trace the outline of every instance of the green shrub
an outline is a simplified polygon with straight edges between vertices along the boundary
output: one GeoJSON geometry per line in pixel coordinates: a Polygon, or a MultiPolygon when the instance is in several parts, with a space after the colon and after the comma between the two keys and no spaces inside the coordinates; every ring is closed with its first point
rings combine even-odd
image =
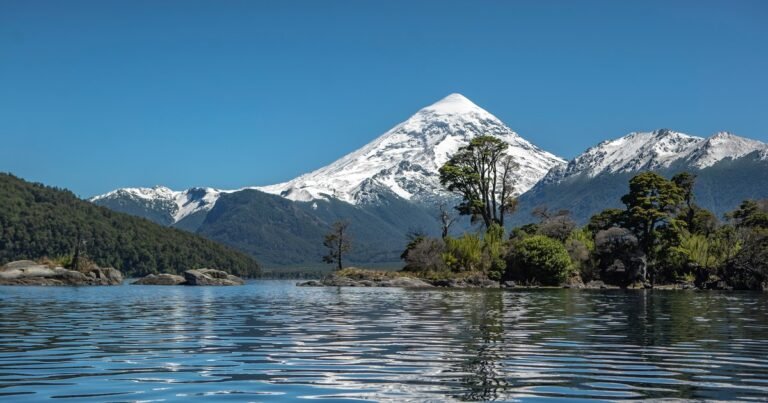
{"type": "Polygon", "coordinates": [[[570,273],[571,260],[564,245],[556,240],[542,235],[535,235],[526,238],[517,243],[510,253],[508,261],[508,271],[507,276],[516,280],[528,282],[537,282],[543,285],[557,285],[565,281],[570,273]]]}
{"type": "Polygon", "coordinates": [[[481,269],[483,253],[483,241],[477,234],[466,233],[458,238],[446,238],[446,251],[444,258],[446,264],[453,272],[466,271],[476,271],[481,269]]]}
{"type": "Polygon", "coordinates": [[[506,248],[504,237],[504,228],[497,224],[492,224],[483,236],[483,269],[486,271],[489,278],[496,281],[501,280],[506,269],[506,262],[503,258],[506,248]]]}
{"type": "Polygon", "coordinates": [[[599,273],[597,261],[595,253],[595,242],[588,228],[584,227],[573,231],[566,240],[564,244],[573,264],[573,269],[576,270],[583,281],[589,281],[599,279],[599,273]]]}

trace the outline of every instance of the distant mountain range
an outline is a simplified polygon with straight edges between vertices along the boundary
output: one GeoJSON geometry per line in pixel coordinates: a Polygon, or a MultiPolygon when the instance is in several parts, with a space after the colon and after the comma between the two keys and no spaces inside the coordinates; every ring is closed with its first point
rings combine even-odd
{"type": "Polygon", "coordinates": [[[719,216],[736,208],[742,200],[768,197],[768,144],[723,132],[707,138],[696,137],[665,129],[651,132],[633,133],[617,139],[605,141],[587,150],[572,160],[567,165],[555,167],[533,187],[520,197],[520,210],[513,221],[519,223],[530,219],[530,210],[539,205],[545,205],[552,209],[567,209],[582,223],[599,210],[609,207],[622,207],[619,198],[627,192],[629,179],[640,171],[654,171],[668,177],[685,170],[696,175],[695,194],[698,204],[713,211],[719,216]]]}
{"type": "Polygon", "coordinates": [[[668,175],[687,169],[699,176],[696,192],[700,205],[720,213],[733,209],[742,199],[768,197],[768,144],[722,132],[706,139],[664,129],[652,132],[634,133],[595,145],[569,162],[541,149],[518,135],[497,118],[458,93],[451,95],[421,110],[365,146],[320,169],[281,184],[232,190],[201,188],[176,191],[160,186],[152,188],[124,188],[91,198],[92,202],[119,211],[144,217],[159,223],[184,229],[230,245],[251,254],[267,265],[305,265],[318,263],[322,254],[321,238],[333,221],[340,219],[350,220],[357,246],[351,256],[354,263],[371,265],[395,263],[406,242],[406,233],[415,230],[437,233],[437,204],[452,204],[456,199],[439,184],[438,168],[460,147],[478,135],[493,135],[509,143],[508,153],[521,165],[514,180],[520,199],[520,212],[511,220],[517,224],[531,221],[530,211],[538,205],[570,210],[581,223],[605,207],[619,205],[619,197],[626,192],[627,180],[638,171],[652,170],[668,175]]]}

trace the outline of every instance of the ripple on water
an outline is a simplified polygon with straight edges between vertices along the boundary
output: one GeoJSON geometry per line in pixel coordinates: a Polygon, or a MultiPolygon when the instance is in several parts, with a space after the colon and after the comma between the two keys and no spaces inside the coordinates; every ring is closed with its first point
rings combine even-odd
{"type": "Polygon", "coordinates": [[[674,399],[765,400],[768,392],[768,298],[764,294],[536,290],[527,291],[298,288],[287,282],[263,281],[232,288],[134,287],[89,288],[2,287],[0,310],[0,400],[19,402],[52,399],[63,401],[284,401],[308,399],[366,401],[521,400],[571,400],[674,399]]]}

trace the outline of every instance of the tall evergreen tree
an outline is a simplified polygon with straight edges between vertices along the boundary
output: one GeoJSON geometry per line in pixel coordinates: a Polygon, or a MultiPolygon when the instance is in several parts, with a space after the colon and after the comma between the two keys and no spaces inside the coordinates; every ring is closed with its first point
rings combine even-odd
{"type": "Polygon", "coordinates": [[[627,226],[637,237],[641,248],[645,254],[650,264],[651,283],[654,281],[655,273],[656,247],[660,238],[659,229],[663,227],[670,228],[675,224],[677,212],[684,198],[684,192],[673,182],[655,173],[645,172],[632,177],[629,184],[629,193],[620,198],[627,208],[625,216],[627,226]]]}

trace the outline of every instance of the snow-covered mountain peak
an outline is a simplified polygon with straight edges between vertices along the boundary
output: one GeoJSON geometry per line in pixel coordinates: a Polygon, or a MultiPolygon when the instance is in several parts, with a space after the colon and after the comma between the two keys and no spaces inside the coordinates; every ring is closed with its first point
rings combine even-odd
{"type": "Polygon", "coordinates": [[[157,185],[153,187],[122,188],[94,197],[88,200],[102,204],[108,204],[112,201],[117,201],[121,203],[131,202],[146,208],[151,208],[163,212],[168,215],[171,222],[175,223],[190,215],[200,211],[207,211],[212,208],[220,195],[232,191],[224,191],[212,188],[198,187],[188,189],[184,191],[176,191],[164,186],[157,185]]]}
{"type": "Polygon", "coordinates": [[[694,167],[701,168],[707,167],[725,159],[735,159],[756,151],[762,151],[768,149],[768,145],[759,141],[738,136],[729,132],[720,132],[710,137],[703,140],[697,149],[692,152],[687,158],[694,167]]]}
{"type": "Polygon", "coordinates": [[[708,138],[694,136],[666,129],[661,129],[650,132],[634,132],[616,139],[604,141],[586,151],[569,162],[565,169],[556,169],[549,173],[545,179],[547,183],[560,181],[568,177],[579,175],[593,177],[607,173],[634,172],[667,168],[673,165],[682,165],[700,169],[711,166],[725,159],[736,159],[755,151],[765,150],[768,146],[761,142],[737,136],[728,132],[720,132],[708,138]]]}
{"type": "Polygon", "coordinates": [[[474,114],[483,115],[488,118],[495,118],[489,113],[477,105],[461,94],[457,93],[453,93],[433,104],[422,109],[420,112],[425,113],[432,113],[436,115],[449,115],[474,114]]]}
{"type": "Polygon", "coordinates": [[[518,192],[522,193],[531,187],[555,165],[564,164],[564,160],[542,150],[520,137],[497,118],[459,94],[452,94],[431,105],[426,107],[363,147],[324,167],[288,182],[259,188],[268,193],[277,194],[292,200],[306,201],[333,197],[354,204],[375,201],[384,192],[391,192],[407,200],[429,200],[447,195],[439,183],[438,170],[459,147],[467,144],[472,138],[482,135],[494,135],[510,144],[508,151],[521,166],[515,181],[518,192]]]}

